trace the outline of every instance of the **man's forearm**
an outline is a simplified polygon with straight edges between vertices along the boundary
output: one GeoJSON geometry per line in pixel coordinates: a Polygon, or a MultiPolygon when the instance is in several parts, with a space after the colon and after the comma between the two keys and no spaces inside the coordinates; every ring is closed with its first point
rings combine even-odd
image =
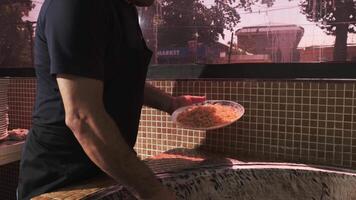
{"type": "Polygon", "coordinates": [[[168,191],[160,183],[149,168],[142,162],[138,159],[133,150],[128,145],[121,134],[119,128],[106,111],[103,99],[104,87],[104,83],[99,80],[81,77],[65,74],[58,74],[57,80],[65,111],[65,120],[66,124],[72,131],[74,135],[87,155],[96,165],[113,178],[127,187],[132,191],[137,192],[141,198],[149,199],[162,193],[167,195],[168,191]]]}
{"type": "Polygon", "coordinates": [[[75,135],[86,153],[94,163],[109,175],[119,182],[139,193],[140,197],[151,197],[155,191],[159,191],[163,187],[155,177],[149,168],[142,162],[138,159],[134,153],[128,146],[120,134],[117,126],[107,113],[96,112],[94,116],[89,116],[84,119],[86,120],[81,120],[75,123],[76,119],[72,119],[72,128],[75,135]]]}
{"type": "Polygon", "coordinates": [[[174,97],[167,93],[157,88],[146,82],[145,86],[144,99],[144,104],[147,106],[160,110],[164,111],[168,113],[172,113],[173,111],[173,104],[172,106],[175,97],[174,97]]]}

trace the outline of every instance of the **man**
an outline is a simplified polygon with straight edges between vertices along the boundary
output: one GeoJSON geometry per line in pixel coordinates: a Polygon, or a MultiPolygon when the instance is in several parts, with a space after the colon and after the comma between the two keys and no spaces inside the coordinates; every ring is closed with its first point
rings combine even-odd
{"type": "Polygon", "coordinates": [[[20,167],[20,177],[18,189],[18,199],[27,199],[94,176],[104,172],[119,182],[123,184],[140,199],[163,200],[175,199],[174,195],[161,184],[147,166],[137,158],[133,149],[137,134],[141,108],[143,104],[172,113],[177,107],[203,101],[203,97],[182,96],[174,98],[145,83],[147,67],[152,54],[145,45],[138,23],[137,11],[134,4],[141,6],[148,6],[153,0],[136,0],[129,3],[123,0],[108,0],[104,1],[90,0],[46,0],[41,9],[37,24],[35,46],[35,62],[37,82],[37,94],[33,117],[33,124],[23,152],[20,167]]]}

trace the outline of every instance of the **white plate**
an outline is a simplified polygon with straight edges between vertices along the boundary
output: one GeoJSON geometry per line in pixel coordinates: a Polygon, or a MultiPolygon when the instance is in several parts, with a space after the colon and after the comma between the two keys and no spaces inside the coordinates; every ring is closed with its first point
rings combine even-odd
{"type": "Polygon", "coordinates": [[[244,107],[241,105],[233,101],[221,100],[208,100],[201,103],[194,104],[189,106],[182,107],[174,111],[171,118],[174,123],[183,128],[197,130],[211,130],[221,128],[229,125],[235,122],[242,117],[245,111],[244,107]],[[177,118],[181,113],[194,106],[205,105],[207,104],[218,104],[228,106],[230,106],[234,108],[236,112],[237,116],[233,121],[215,126],[209,127],[203,127],[205,128],[199,127],[189,127],[178,122],[177,119],[177,118]]]}

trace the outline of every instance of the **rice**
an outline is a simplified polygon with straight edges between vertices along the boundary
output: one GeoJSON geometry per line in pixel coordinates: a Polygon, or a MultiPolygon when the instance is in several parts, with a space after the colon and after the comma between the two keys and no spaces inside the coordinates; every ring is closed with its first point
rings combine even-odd
{"type": "Polygon", "coordinates": [[[177,121],[186,127],[205,128],[221,125],[229,123],[237,119],[238,115],[235,108],[230,106],[227,106],[219,104],[206,104],[204,105],[193,106],[179,114],[177,117],[177,121]]]}

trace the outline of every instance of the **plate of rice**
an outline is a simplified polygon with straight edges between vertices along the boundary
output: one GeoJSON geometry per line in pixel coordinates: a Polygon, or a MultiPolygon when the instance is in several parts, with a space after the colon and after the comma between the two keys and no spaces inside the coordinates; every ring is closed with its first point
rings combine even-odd
{"type": "Polygon", "coordinates": [[[243,106],[237,103],[232,101],[222,100],[209,100],[188,106],[182,107],[174,111],[172,115],[172,121],[182,128],[198,130],[211,130],[221,128],[230,125],[235,122],[242,117],[245,111],[243,106]]]}

